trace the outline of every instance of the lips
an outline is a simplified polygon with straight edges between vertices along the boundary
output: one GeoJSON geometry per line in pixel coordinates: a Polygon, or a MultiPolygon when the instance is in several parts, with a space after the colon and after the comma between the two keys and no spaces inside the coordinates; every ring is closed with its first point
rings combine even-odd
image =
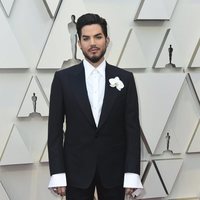
{"type": "Polygon", "coordinates": [[[94,53],[98,51],[100,49],[98,48],[94,47],[96,48],[90,48],[89,51],[90,52],[94,53]]]}

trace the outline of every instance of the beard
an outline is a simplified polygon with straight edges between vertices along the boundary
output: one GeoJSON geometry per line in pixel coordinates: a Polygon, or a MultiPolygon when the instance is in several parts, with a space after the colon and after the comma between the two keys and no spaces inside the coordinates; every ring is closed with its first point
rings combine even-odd
{"type": "Polygon", "coordinates": [[[92,63],[96,63],[101,60],[104,56],[106,51],[106,48],[104,49],[100,52],[100,55],[96,55],[90,56],[87,54],[87,52],[82,51],[84,56],[86,56],[84,57],[92,63]]]}

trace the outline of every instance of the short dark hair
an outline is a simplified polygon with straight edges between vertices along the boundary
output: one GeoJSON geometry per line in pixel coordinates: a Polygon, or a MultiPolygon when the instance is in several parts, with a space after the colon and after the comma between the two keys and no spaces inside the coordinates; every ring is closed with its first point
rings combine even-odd
{"type": "Polygon", "coordinates": [[[107,23],[105,19],[101,17],[98,14],[88,13],[86,14],[85,14],[79,17],[76,24],[77,32],[79,39],[81,38],[81,31],[83,27],[87,25],[98,24],[100,25],[105,36],[106,38],[107,36],[107,23]]]}

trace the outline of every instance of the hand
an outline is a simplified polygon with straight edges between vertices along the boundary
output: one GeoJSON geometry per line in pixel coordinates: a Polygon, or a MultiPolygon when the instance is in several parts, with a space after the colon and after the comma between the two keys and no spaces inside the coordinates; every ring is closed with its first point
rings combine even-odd
{"type": "Polygon", "coordinates": [[[128,195],[132,195],[132,193],[136,190],[133,188],[125,188],[125,194],[128,195]]]}
{"type": "Polygon", "coordinates": [[[52,188],[54,193],[58,194],[56,195],[65,196],[66,194],[66,187],[64,186],[62,187],[56,187],[52,188]]]}

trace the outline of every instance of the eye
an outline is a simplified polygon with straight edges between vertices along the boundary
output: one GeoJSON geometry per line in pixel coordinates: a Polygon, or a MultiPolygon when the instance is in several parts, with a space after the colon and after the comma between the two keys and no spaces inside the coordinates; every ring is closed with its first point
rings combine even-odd
{"type": "Polygon", "coordinates": [[[95,37],[98,39],[102,39],[102,37],[103,36],[99,35],[95,37]]]}
{"type": "Polygon", "coordinates": [[[88,41],[89,39],[89,37],[83,37],[83,41],[88,41]]]}

